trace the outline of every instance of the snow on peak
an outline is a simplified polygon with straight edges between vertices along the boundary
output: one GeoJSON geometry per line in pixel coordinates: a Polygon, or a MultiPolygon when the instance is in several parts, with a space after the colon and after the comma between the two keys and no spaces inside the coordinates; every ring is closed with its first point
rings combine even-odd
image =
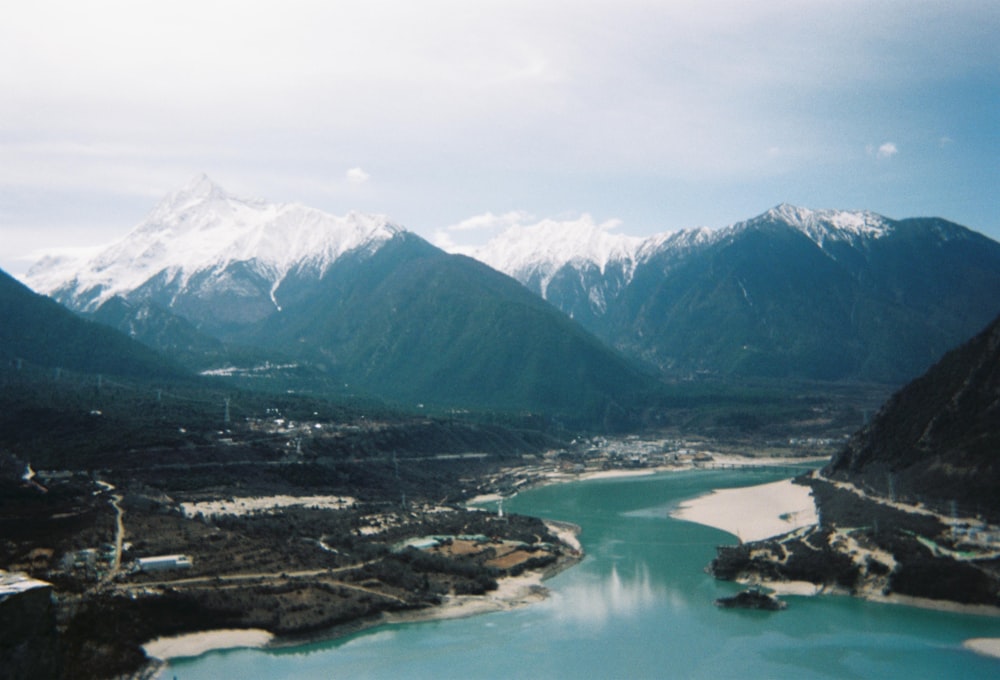
{"type": "Polygon", "coordinates": [[[637,251],[637,260],[644,261],[660,253],[669,252],[679,253],[716,242],[727,230],[713,229],[705,227],[698,227],[658,233],[646,238],[642,243],[637,251]]]}
{"type": "Polygon", "coordinates": [[[596,266],[602,273],[610,262],[621,261],[631,264],[643,239],[611,232],[621,224],[616,219],[597,224],[589,214],[583,214],[578,219],[561,221],[548,219],[532,224],[515,224],[472,253],[473,257],[496,269],[523,281],[536,274],[540,277],[543,292],[554,274],[567,264],[596,266]]]}
{"type": "Polygon", "coordinates": [[[621,224],[616,219],[597,225],[588,214],[572,221],[543,220],[534,224],[514,224],[484,246],[467,253],[488,265],[526,283],[538,285],[544,298],[549,283],[558,271],[568,265],[580,269],[593,265],[603,274],[610,263],[621,263],[627,285],[638,265],[660,256],[681,257],[690,252],[720,242],[757,225],[779,222],[801,231],[821,247],[826,243],[839,241],[855,244],[862,240],[879,238],[891,232],[894,222],[870,211],[811,210],[783,203],[755,218],[718,229],[702,227],[665,232],[642,238],[611,232],[621,224]]]}
{"type": "Polygon", "coordinates": [[[750,224],[766,221],[777,221],[785,223],[801,231],[822,247],[827,240],[853,242],[859,238],[880,238],[890,233],[892,229],[890,220],[873,212],[863,211],[812,210],[783,203],[745,224],[750,224]]]}
{"type": "Polygon", "coordinates": [[[69,286],[77,294],[89,291],[97,293],[87,309],[95,308],[114,295],[125,295],[159,274],[165,273],[168,280],[178,279],[182,285],[198,272],[223,269],[233,262],[248,262],[276,286],[294,266],[312,266],[320,275],[341,255],[359,248],[375,248],[404,230],[381,216],[353,213],[340,217],[296,204],[274,204],[230,195],[203,174],[184,187],[163,199],[140,224],[124,237],[92,257],[75,260],[42,260],[29,271],[26,278],[33,289],[49,294],[69,286]]]}

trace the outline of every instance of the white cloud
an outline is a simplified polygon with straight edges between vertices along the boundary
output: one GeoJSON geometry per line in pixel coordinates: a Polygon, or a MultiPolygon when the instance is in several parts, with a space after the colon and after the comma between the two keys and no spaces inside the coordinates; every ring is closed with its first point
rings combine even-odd
{"type": "Polygon", "coordinates": [[[433,232],[429,239],[432,244],[448,253],[472,255],[476,246],[463,245],[456,242],[451,232],[446,229],[438,229],[433,232]]]}
{"type": "Polygon", "coordinates": [[[877,159],[884,160],[891,158],[898,153],[898,149],[895,143],[891,142],[885,142],[879,146],[875,154],[877,159]]]}
{"type": "MultiPolygon", "coordinates": [[[[155,4],[108,0],[36,0],[10,4],[0,25],[0,202],[14,211],[0,226],[59,221],[66,226],[111,223],[105,206],[120,205],[122,196],[152,201],[203,170],[232,191],[304,203],[336,212],[349,208],[385,212],[411,228],[437,228],[491,207],[520,206],[536,214],[626,214],[630,225],[657,232],[665,221],[688,223],[742,218],[762,201],[751,193],[787,198],[792,177],[834,193],[802,199],[824,204],[859,201],[841,184],[817,180],[822,167],[848,174],[858,157],[858,142],[891,111],[896,139],[915,140],[913,128],[947,131],[957,139],[976,139],[980,131],[937,112],[939,83],[976,83],[979,94],[996,84],[996,50],[989,49],[1000,22],[1000,2],[912,0],[901,13],[897,2],[745,0],[588,0],[584,3],[507,0],[337,3],[297,0],[234,11],[237,2],[180,0],[155,4]]],[[[482,215],[442,229],[452,238],[494,231],[532,219],[516,212],[482,215]]],[[[867,154],[888,164],[899,148],[874,143],[867,154]]],[[[119,206],[119,225],[139,221],[141,207],[126,218],[119,206]]],[[[954,153],[972,153],[975,146],[955,143],[954,153]]],[[[37,246],[52,240],[39,228],[37,246]]]]}
{"type": "Polygon", "coordinates": [[[434,244],[448,252],[479,256],[480,248],[490,242],[505,254],[531,247],[546,240],[556,252],[584,242],[589,243],[597,250],[602,251],[614,248],[620,241],[632,237],[609,233],[623,226],[622,220],[614,218],[597,223],[589,213],[540,219],[525,211],[512,211],[499,215],[489,213],[473,216],[453,225],[435,231],[431,239],[434,244]]]}
{"type": "Polygon", "coordinates": [[[868,155],[880,160],[887,160],[898,154],[898,148],[895,143],[888,141],[876,147],[870,144],[866,146],[866,151],[868,155]]]}
{"type": "Polygon", "coordinates": [[[430,239],[433,244],[448,252],[462,254],[472,254],[478,246],[482,245],[491,238],[513,227],[521,226],[536,219],[525,211],[515,210],[498,215],[491,212],[473,216],[451,225],[435,230],[430,239]]]}
{"type": "Polygon", "coordinates": [[[481,231],[496,232],[504,230],[512,226],[522,224],[533,219],[529,214],[523,211],[510,211],[501,215],[496,215],[490,212],[468,218],[456,224],[446,227],[447,232],[458,232],[481,231]]]}
{"type": "Polygon", "coordinates": [[[355,167],[348,170],[346,174],[347,181],[353,186],[359,186],[368,182],[370,178],[370,174],[366,172],[360,167],[355,167]]]}

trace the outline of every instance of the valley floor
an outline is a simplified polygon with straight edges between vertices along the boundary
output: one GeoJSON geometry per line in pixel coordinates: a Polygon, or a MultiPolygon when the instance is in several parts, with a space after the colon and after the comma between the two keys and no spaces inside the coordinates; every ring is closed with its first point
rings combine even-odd
{"type": "Polygon", "coordinates": [[[11,539],[4,547],[4,566],[52,582],[63,664],[95,678],[135,673],[151,657],[186,655],[221,646],[295,643],[305,639],[326,638],[384,622],[463,616],[519,606],[545,597],[543,578],[580,560],[580,547],[570,527],[501,512],[501,499],[531,485],[696,468],[787,465],[793,474],[815,449],[778,447],[796,457],[737,455],[744,448],[701,438],[628,439],[596,439],[567,450],[526,454],[492,462],[482,454],[458,459],[372,457],[254,460],[255,449],[238,444],[219,445],[211,458],[193,464],[136,468],[115,474],[42,471],[28,483],[13,479],[2,519],[11,539]],[[175,569],[145,573],[137,558],[168,557],[175,569]],[[471,509],[453,498],[486,502],[471,509]],[[231,483],[236,465],[240,466],[240,483],[231,483]]]}

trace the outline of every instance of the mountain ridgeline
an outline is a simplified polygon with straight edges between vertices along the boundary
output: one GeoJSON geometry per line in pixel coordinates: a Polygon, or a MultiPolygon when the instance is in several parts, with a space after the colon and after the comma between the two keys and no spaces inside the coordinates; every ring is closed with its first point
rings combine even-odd
{"type": "Polygon", "coordinates": [[[275,206],[230,196],[203,177],[167,198],[142,225],[89,263],[43,262],[28,275],[34,283],[71,308],[94,316],[199,370],[245,361],[291,363],[343,391],[376,396],[403,404],[452,409],[547,412],[610,423],[641,410],[656,382],[519,283],[471,258],[446,253],[381,218],[352,214],[340,219],[298,206],[275,206]]]}
{"type": "Polygon", "coordinates": [[[320,280],[305,287],[298,279],[286,282],[275,291],[277,299],[293,301],[242,337],[256,345],[281,350],[294,346],[318,364],[325,362],[347,381],[357,383],[378,394],[391,394],[401,399],[512,410],[565,411],[576,408],[590,414],[603,413],[615,399],[630,405],[643,389],[650,390],[650,381],[596,339],[510,279],[469,258],[444,253],[413,234],[398,234],[372,255],[344,258],[320,280]]]}
{"type": "Polygon", "coordinates": [[[10,363],[27,362],[37,367],[68,370],[89,374],[120,375],[149,378],[183,378],[188,373],[147,347],[100,323],[83,319],[47,297],[35,293],[6,273],[0,270],[0,359],[10,363]]]}
{"type": "Polygon", "coordinates": [[[893,220],[868,212],[814,211],[783,205],[755,218],[717,231],[699,229],[661,235],[642,240],[606,233],[579,234],[582,248],[552,247],[552,234],[524,229],[499,237],[479,251],[476,256],[511,275],[627,355],[639,358],[676,377],[699,375],[835,380],[848,379],[900,384],[920,374],[946,351],[968,338],[1000,312],[1000,244],[963,227],[937,218],[893,220]]]}
{"type": "Polygon", "coordinates": [[[898,385],[914,377],[1000,312],[1000,243],[941,219],[892,220],[872,213],[813,211],[782,205],[754,219],[717,230],[695,229],[639,239],[551,223],[504,233],[471,258],[446,253],[381,216],[354,213],[337,217],[298,205],[276,205],[232,196],[203,176],[163,200],[132,232],[90,260],[45,259],[28,271],[28,283],[70,308],[111,325],[196,370],[283,364],[329,389],[437,408],[544,412],[606,422],[633,419],[662,395],[660,378],[847,380],[898,385]]]}

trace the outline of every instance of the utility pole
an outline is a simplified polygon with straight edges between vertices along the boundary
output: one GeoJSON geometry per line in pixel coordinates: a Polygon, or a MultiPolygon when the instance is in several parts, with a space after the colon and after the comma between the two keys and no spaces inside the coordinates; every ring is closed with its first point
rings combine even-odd
{"type": "Polygon", "coordinates": [[[953,543],[956,539],[958,518],[957,502],[953,499],[950,503],[950,506],[952,518],[952,530],[951,528],[952,539],[953,543]]]}
{"type": "Polygon", "coordinates": [[[225,399],[224,422],[227,426],[230,422],[230,398],[226,397],[225,399]]]}

